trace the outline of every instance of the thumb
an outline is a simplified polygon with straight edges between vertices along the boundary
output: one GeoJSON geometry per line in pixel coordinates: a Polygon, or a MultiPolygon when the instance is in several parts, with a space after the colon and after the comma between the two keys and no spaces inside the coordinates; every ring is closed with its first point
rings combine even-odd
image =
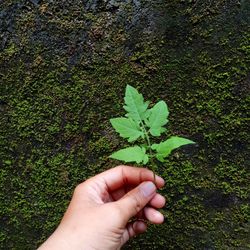
{"type": "Polygon", "coordinates": [[[126,194],[123,198],[116,202],[123,215],[124,223],[126,225],[129,219],[136,215],[139,211],[143,209],[149,201],[153,198],[156,193],[156,186],[151,182],[147,181],[142,183],[138,186],[126,194]]]}

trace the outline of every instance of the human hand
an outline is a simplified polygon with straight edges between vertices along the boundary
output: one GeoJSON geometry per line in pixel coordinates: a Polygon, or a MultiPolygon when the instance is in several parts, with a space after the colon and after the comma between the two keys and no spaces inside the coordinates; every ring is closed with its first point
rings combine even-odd
{"type": "Polygon", "coordinates": [[[118,167],[108,170],[89,179],[77,186],[74,192],[73,197],[65,214],[60,224],[56,230],[44,244],[38,250],[57,249],[64,250],[68,249],[72,250],[111,249],[120,249],[122,245],[135,235],[145,232],[147,228],[146,223],[140,219],[145,219],[155,224],[161,224],[164,220],[164,216],[156,209],[165,206],[165,198],[159,194],[156,193],[156,189],[164,186],[164,180],[157,175],[154,183],[153,172],[147,169],[124,166],[118,166],[118,167]],[[136,217],[137,220],[130,222],[131,217],[136,217]]]}

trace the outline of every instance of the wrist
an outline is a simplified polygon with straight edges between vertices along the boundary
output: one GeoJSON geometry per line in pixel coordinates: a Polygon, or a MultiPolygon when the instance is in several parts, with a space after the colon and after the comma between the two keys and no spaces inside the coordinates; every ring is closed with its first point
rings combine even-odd
{"type": "Polygon", "coordinates": [[[79,235],[73,230],[65,230],[59,226],[53,234],[37,249],[40,250],[83,250],[81,249],[88,250],[98,250],[94,247],[93,247],[83,235],[87,235],[88,234],[83,234],[79,235]]]}

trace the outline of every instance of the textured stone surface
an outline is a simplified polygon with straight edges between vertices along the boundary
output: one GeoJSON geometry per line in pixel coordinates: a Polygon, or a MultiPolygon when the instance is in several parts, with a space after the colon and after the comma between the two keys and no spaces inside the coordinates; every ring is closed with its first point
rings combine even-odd
{"type": "Polygon", "coordinates": [[[167,205],[162,210],[166,218],[165,223],[159,226],[150,226],[148,233],[135,239],[124,247],[128,249],[249,249],[249,155],[247,145],[248,140],[250,68],[250,1],[205,1],[163,0],[151,1],[82,1],[78,0],[24,1],[5,0],[0,2],[0,200],[0,249],[34,249],[54,230],[67,206],[75,186],[80,182],[95,174],[118,164],[108,158],[109,154],[127,142],[120,140],[109,124],[109,119],[123,114],[123,97],[126,84],[130,84],[138,88],[147,99],[154,101],[162,99],[168,103],[170,111],[169,133],[187,137],[197,142],[196,147],[186,147],[174,153],[166,164],[159,164],[158,173],[166,179],[166,187],[160,192],[167,197],[167,205]]]}

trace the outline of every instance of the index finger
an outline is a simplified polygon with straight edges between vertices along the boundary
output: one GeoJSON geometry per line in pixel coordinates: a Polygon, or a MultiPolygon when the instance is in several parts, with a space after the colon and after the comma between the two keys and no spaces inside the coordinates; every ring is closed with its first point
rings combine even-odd
{"type": "Polygon", "coordinates": [[[154,181],[154,174],[151,170],[144,168],[133,167],[122,165],[117,167],[116,167],[99,174],[92,178],[97,180],[99,180],[97,179],[104,181],[110,191],[113,191],[125,185],[138,185],[143,182],[146,181],[152,181],[158,187],[156,188],[160,188],[164,186],[164,180],[160,177],[156,175],[154,181]]]}

